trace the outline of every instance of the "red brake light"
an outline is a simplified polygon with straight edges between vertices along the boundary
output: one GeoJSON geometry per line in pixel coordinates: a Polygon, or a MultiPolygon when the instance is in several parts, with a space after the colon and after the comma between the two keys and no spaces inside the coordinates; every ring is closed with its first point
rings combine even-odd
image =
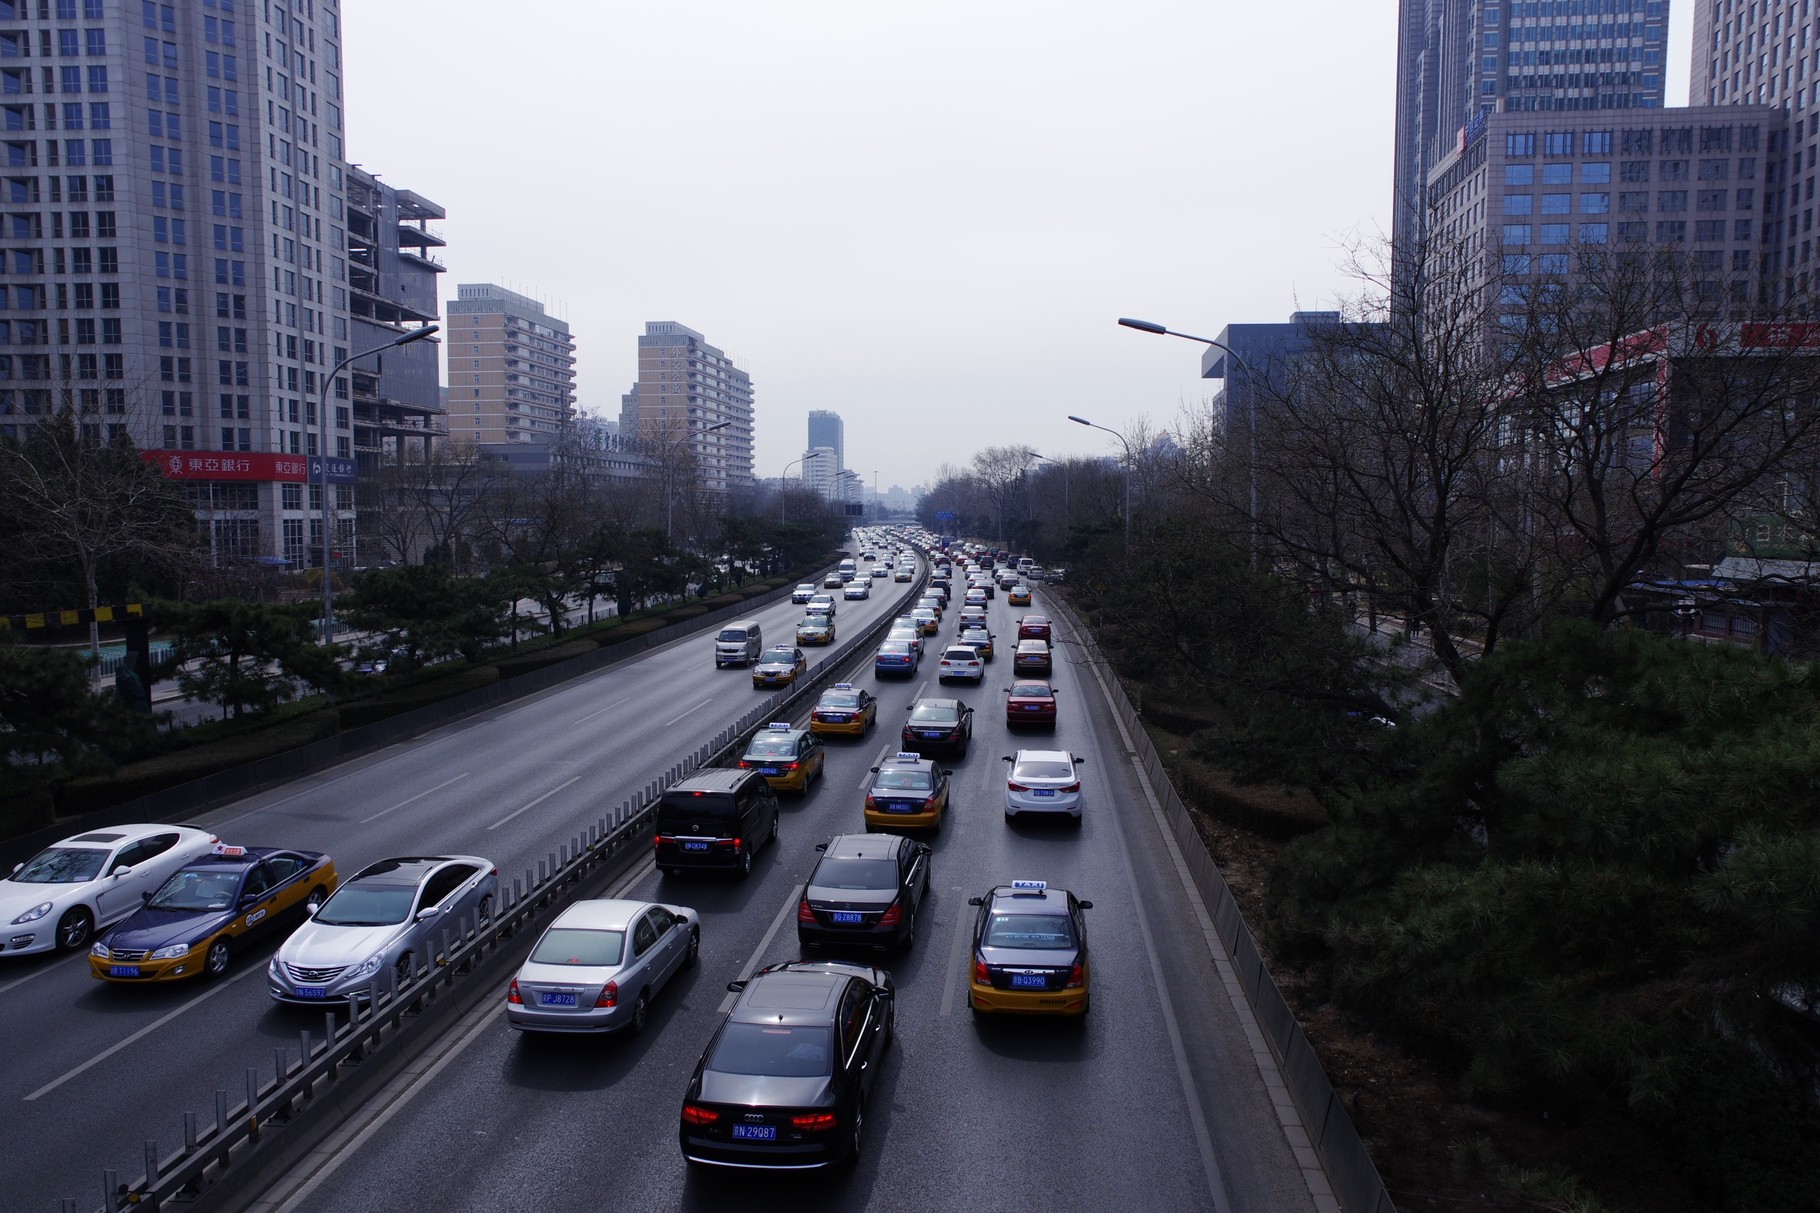
{"type": "Polygon", "coordinates": [[[881,916],[878,926],[898,926],[902,919],[902,913],[899,904],[893,903],[881,916]]]}
{"type": "Polygon", "coordinates": [[[1028,785],[1023,785],[1015,782],[1008,782],[1008,791],[1018,792],[1029,791],[1028,785]]]}
{"type": "Polygon", "coordinates": [[[736,837],[731,839],[722,839],[716,840],[717,847],[737,849],[741,846],[742,839],[736,837]]]}
{"type": "Polygon", "coordinates": [[[523,1005],[523,1001],[516,978],[513,978],[509,986],[507,1000],[509,1004],[516,1005],[523,1005]]]}
{"type": "Polygon", "coordinates": [[[1080,988],[1084,983],[1084,973],[1083,966],[1078,962],[1073,965],[1069,976],[1065,984],[1065,988],[1080,988]]]}
{"type": "Polygon", "coordinates": [[[739,769],[751,769],[752,764],[743,758],[739,762],[739,769]]]}
{"type": "Polygon", "coordinates": [[[711,1125],[720,1119],[720,1113],[696,1104],[684,1104],[682,1111],[682,1120],[686,1123],[696,1125],[711,1125]]]}
{"type": "Polygon", "coordinates": [[[865,799],[865,809],[876,811],[877,805],[875,797],[868,793],[865,799]]]}
{"type": "Polygon", "coordinates": [[[783,765],[783,769],[793,771],[798,769],[799,763],[793,761],[783,765]]]}
{"type": "Polygon", "coordinates": [[[1062,791],[1070,793],[1078,793],[1081,789],[1081,785],[1078,781],[1064,787],[1062,791]]]}
{"type": "Polygon", "coordinates": [[[799,899],[797,918],[799,922],[814,924],[816,919],[809,902],[805,899],[799,899]]]}
{"type": "Polygon", "coordinates": [[[983,960],[976,958],[973,970],[973,980],[975,984],[984,985],[991,985],[991,980],[989,968],[983,960]]]}
{"type": "Polygon", "coordinates": [[[799,1129],[811,1132],[828,1131],[836,1128],[837,1120],[835,1114],[826,1112],[793,1115],[790,1124],[799,1129]]]}
{"type": "Polygon", "coordinates": [[[617,1006],[618,987],[616,982],[609,981],[603,988],[594,1005],[598,1008],[612,1008],[617,1006]]]}

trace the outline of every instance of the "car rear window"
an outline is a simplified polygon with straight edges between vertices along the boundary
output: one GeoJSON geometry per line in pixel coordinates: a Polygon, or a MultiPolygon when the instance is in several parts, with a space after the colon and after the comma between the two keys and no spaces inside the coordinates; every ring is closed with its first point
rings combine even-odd
{"type": "Polygon", "coordinates": [[[919,704],[911,712],[910,719],[914,721],[927,722],[955,722],[959,716],[958,709],[950,705],[925,705],[919,704]]]}
{"type": "Polygon", "coordinates": [[[316,915],[314,921],[322,925],[355,926],[391,925],[404,922],[409,915],[417,886],[392,883],[355,881],[343,886],[326,901],[316,915]]]}
{"type": "Polygon", "coordinates": [[[733,801],[730,794],[723,792],[708,792],[697,794],[680,790],[673,790],[665,795],[659,806],[656,823],[657,831],[664,833],[674,832],[676,827],[699,821],[719,822],[732,819],[733,813],[733,801]]]}
{"type": "Polygon", "coordinates": [[[1058,760],[1047,760],[1025,759],[1015,764],[1012,775],[1013,779],[1068,779],[1073,777],[1074,771],[1072,764],[1058,760]]]}
{"type": "Polygon", "coordinates": [[[839,709],[857,708],[860,703],[858,693],[846,692],[828,692],[821,697],[820,706],[839,709]]]}
{"type": "Polygon", "coordinates": [[[982,942],[985,946],[1025,950],[1067,950],[1075,946],[1071,924],[1067,916],[1059,914],[1041,914],[996,913],[991,916],[982,942]]]}
{"type": "Polygon", "coordinates": [[[616,966],[622,962],[624,935],[623,931],[571,928],[553,928],[543,936],[530,958],[531,963],[582,966],[616,966]]]}
{"type": "Polygon", "coordinates": [[[793,756],[796,748],[795,739],[787,736],[759,736],[752,741],[747,752],[747,756],[793,756]]]}
{"type": "Polygon", "coordinates": [[[1049,698],[1054,694],[1047,683],[1014,683],[1011,689],[1011,695],[1015,697],[1026,697],[1049,698]]]}
{"type": "Polygon", "coordinates": [[[789,1026],[728,1022],[717,1042],[706,1068],[717,1072],[782,1077],[815,1077],[832,1074],[832,1054],[829,1028],[817,1026],[789,1026]]]}
{"type": "Polygon", "coordinates": [[[944,659],[972,662],[979,659],[976,651],[970,647],[958,646],[946,650],[943,655],[944,659]]]}
{"type": "Polygon", "coordinates": [[[893,860],[824,857],[812,873],[809,883],[817,887],[856,890],[889,890],[897,887],[897,865],[893,860]]]}
{"type": "Polygon", "coordinates": [[[887,640],[879,646],[879,653],[904,655],[910,652],[910,643],[902,640],[887,640]]]}
{"type": "Polygon", "coordinates": [[[891,791],[928,791],[934,782],[931,773],[918,769],[888,769],[878,773],[873,785],[875,789],[891,791]]]}

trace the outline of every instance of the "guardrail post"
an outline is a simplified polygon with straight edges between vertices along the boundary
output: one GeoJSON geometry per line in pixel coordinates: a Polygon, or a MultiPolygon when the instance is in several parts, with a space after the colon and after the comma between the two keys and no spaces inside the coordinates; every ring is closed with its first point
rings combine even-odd
{"type": "Polygon", "coordinates": [[[537,885],[542,885],[546,877],[546,868],[545,861],[539,860],[537,870],[537,885]]]}
{"type": "Polygon", "coordinates": [[[103,1175],[104,1195],[103,1204],[105,1209],[113,1209],[117,1207],[118,1196],[117,1171],[113,1169],[103,1169],[103,1175]]]}
{"type": "Polygon", "coordinates": [[[182,1112],[185,1147],[186,1153],[195,1151],[197,1144],[197,1128],[198,1118],[197,1113],[190,1111],[182,1112]]]}
{"type": "Polygon", "coordinates": [[[227,1131],[227,1093],[225,1089],[218,1088],[215,1092],[216,1121],[215,1132],[217,1140],[224,1139],[227,1131]]]}
{"type": "Polygon", "coordinates": [[[155,1140],[147,1139],[144,1143],[145,1165],[145,1179],[148,1187],[154,1186],[158,1181],[159,1173],[159,1150],[155,1140]]]}
{"type": "Polygon", "coordinates": [[[258,1070],[253,1067],[244,1067],[244,1076],[247,1098],[246,1107],[251,1124],[255,1130],[258,1123],[258,1070]]]}
{"type": "Polygon", "coordinates": [[[511,892],[512,900],[512,905],[516,905],[522,896],[522,892],[520,879],[515,877],[512,882],[512,888],[511,892]]]}

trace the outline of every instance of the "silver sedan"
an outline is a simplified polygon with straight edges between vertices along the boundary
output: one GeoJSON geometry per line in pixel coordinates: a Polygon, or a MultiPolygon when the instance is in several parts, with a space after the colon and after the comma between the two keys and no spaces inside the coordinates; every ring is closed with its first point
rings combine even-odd
{"type": "Polygon", "coordinates": [[[699,912],[683,906],[614,899],[582,900],[564,911],[548,928],[508,988],[506,1006],[508,1025],[519,1030],[580,1033],[639,1032],[647,1022],[650,1000],[673,975],[698,963],[700,943],[699,912]]]}

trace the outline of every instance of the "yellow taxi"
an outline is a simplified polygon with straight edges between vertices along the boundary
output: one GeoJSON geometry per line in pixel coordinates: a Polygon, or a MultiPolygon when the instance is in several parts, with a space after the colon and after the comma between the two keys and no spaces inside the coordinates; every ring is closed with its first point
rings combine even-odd
{"type": "Polygon", "coordinates": [[[924,635],[935,635],[939,630],[939,618],[934,611],[924,607],[918,607],[912,611],[912,617],[915,624],[924,635]]]}
{"type": "Polygon", "coordinates": [[[810,782],[824,772],[825,748],[822,742],[809,731],[795,728],[787,722],[773,722],[755,735],[739,762],[740,769],[756,769],[774,789],[806,792],[810,782]]]}
{"type": "Polygon", "coordinates": [[[1021,583],[1014,586],[1008,591],[1007,602],[1009,606],[1032,606],[1032,592],[1029,586],[1021,583]]]}
{"type": "Polygon", "coordinates": [[[913,752],[901,751],[872,769],[873,777],[864,801],[864,820],[868,831],[888,829],[927,829],[933,832],[940,832],[949,800],[950,771],[913,752]]]}
{"type": "Polygon", "coordinates": [[[801,645],[828,645],[833,643],[836,635],[834,620],[829,616],[817,614],[806,616],[796,627],[796,644],[801,645]]]}
{"type": "Polygon", "coordinates": [[[319,851],[216,845],[212,852],[176,870],[147,900],[144,907],[105,932],[90,948],[91,975],[96,979],[123,984],[147,984],[201,976],[218,977],[230,968],[235,951],[273,928],[293,925],[305,915],[306,907],[320,904],[337,887],[338,879],[331,857],[319,851]]]}
{"type": "Polygon", "coordinates": [[[1019,879],[968,901],[979,909],[973,932],[968,1004],[976,1018],[1000,1013],[1086,1017],[1090,1003],[1090,964],[1083,914],[1093,904],[1041,880],[1019,879]]]}
{"type": "Polygon", "coordinates": [[[823,693],[810,715],[810,732],[815,735],[846,735],[863,736],[876,722],[878,703],[875,697],[868,692],[849,683],[837,683],[823,693]]]}

